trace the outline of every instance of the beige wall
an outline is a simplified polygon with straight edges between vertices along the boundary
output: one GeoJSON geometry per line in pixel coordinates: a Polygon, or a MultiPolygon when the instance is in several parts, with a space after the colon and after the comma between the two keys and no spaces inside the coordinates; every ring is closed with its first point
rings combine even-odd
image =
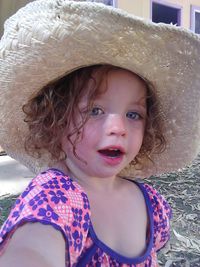
{"type": "Polygon", "coordinates": [[[140,16],[146,18],[150,18],[150,0],[118,0],[118,2],[117,3],[119,8],[126,10],[126,11],[131,13],[137,16],[140,16]]]}
{"type": "MultiPolygon", "coordinates": [[[[145,18],[150,19],[151,4],[151,0],[117,0],[117,3],[118,7],[138,16],[144,17],[145,18]]],[[[13,14],[16,10],[32,0],[0,0],[0,36],[2,35],[3,29],[3,24],[6,18],[13,14]]],[[[185,28],[190,28],[190,11],[191,5],[200,6],[200,0],[163,0],[162,2],[170,3],[178,5],[182,7],[182,26],[187,27],[185,28]]]]}
{"type": "MultiPolygon", "coordinates": [[[[150,18],[151,6],[150,8],[151,1],[149,0],[118,0],[118,7],[123,9],[136,15],[139,16],[146,18],[150,18]]],[[[179,6],[182,8],[182,26],[188,28],[190,28],[190,13],[191,5],[199,6],[200,8],[200,0],[162,0],[164,1],[160,1],[160,2],[178,5],[179,6]]]]}

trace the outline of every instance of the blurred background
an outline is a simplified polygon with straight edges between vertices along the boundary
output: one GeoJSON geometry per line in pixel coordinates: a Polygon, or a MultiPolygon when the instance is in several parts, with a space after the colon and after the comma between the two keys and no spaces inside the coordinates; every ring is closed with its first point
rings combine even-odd
{"type": "MultiPolygon", "coordinates": [[[[190,29],[196,33],[200,34],[200,0],[89,0],[95,2],[103,2],[104,4],[113,6],[127,11],[137,16],[140,16],[153,21],[157,23],[160,22],[176,24],[178,26],[182,26],[188,29],[190,29]]],[[[34,0],[0,0],[0,37],[3,33],[3,26],[4,22],[7,18],[13,14],[21,7],[34,0]]]]}

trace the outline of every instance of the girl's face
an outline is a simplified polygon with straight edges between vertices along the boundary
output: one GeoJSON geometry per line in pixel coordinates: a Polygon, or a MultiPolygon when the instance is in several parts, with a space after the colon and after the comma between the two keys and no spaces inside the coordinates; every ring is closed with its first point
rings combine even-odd
{"type": "MultiPolygon", "coordinates": [[[[62,140],[62,146],[67,155],[66,163],[71,173],[77,176],[86,176],[104,178],[114,177],[136,157],[142,145],[145,127],[146,115],[147,110],[146,103],[146,88],[144,83],[137,76],[130,72],[125,70],[111,70],[103,81],[100,87],[106,93],[103,93],[94,100],[94,105],[90,112],[88,121],[87,121],[82,130],[82,138],[76,145],[76,152],[79,158],[75,157],[72,146],[67,139],[67,133],[62,140]]],[[[86,97],[81,100],[79,105],[80,109],[84,111],[87,106],[87,99],[86,97]]]]}

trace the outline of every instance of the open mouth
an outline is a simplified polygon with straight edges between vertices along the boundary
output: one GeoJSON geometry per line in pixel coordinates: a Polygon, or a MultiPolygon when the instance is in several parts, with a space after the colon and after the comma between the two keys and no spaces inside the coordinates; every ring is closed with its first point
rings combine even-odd
{"type": "Polygon", "coordinates": [[[120,157],[125,153],[119,149],[101,149],[103,150],[99,150],[98,152],[103,155],[109,157],[113,158],[120,157]]]}

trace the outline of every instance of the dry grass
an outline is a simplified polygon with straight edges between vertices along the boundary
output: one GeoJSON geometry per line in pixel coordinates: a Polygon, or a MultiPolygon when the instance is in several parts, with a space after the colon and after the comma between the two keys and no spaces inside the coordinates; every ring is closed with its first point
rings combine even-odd
{"type": "Polygon", "coordinates": [[[172,207],[173,213],[173,218],[171,224],[171,237],[170,242],[166,248],[160,252],[159,256],[160,266],[195,267],[200,266],[200,155],[194,162],[192,166],[178,172],[151,178],[147,181],[158,189],[166,198],[172,207]]]}

